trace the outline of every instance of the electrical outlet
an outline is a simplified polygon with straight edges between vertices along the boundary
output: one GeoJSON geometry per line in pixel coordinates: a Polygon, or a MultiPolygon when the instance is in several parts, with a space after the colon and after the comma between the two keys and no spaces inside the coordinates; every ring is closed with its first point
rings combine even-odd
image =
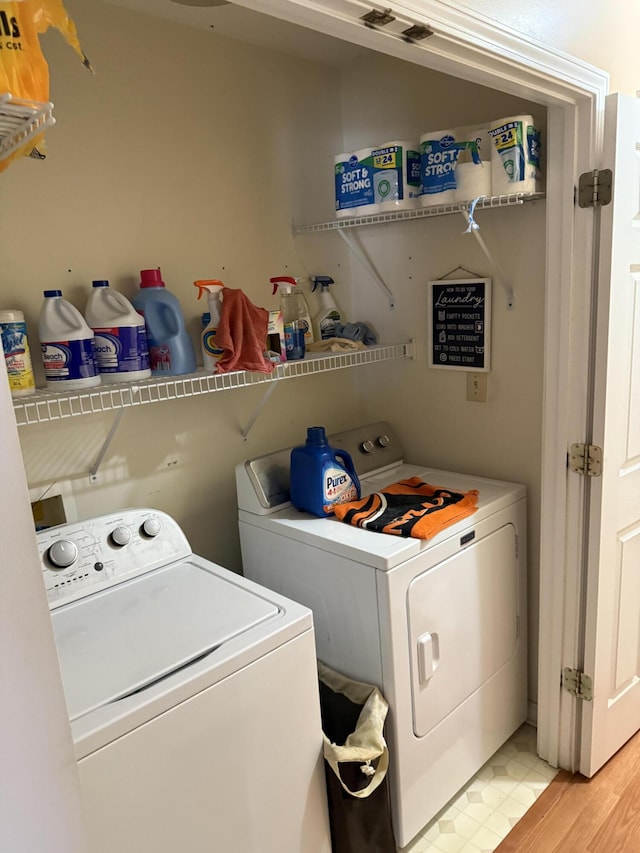
{"type": "Polygon", "coordinates": [[[467,373],[467,401],[474,402],[487,402],[487,372],[482,373],[467,373]]]}

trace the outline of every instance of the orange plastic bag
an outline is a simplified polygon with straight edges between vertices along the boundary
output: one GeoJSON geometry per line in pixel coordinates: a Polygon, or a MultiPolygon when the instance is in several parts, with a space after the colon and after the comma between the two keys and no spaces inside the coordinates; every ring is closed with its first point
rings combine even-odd
{"type": "MultiPolygon", "coordinates": [[[[40,46],[39,35],[52,26],[58,29],[80,57],[84,65],[91,70],[90,64],[80,46],[75,25],[69,17],[61,0],[15,0],[8,2],[0,1],[0,96],[9,95],[11,99],[8,103],[24,101],[28,103],[47,104],[49,100],[49,68],[40,46]]],[[[43,134],[39,133],[0,161],[0,171],[4,170],[13,160],[29,154],[34,147],[43,148],[43,134]]]]}

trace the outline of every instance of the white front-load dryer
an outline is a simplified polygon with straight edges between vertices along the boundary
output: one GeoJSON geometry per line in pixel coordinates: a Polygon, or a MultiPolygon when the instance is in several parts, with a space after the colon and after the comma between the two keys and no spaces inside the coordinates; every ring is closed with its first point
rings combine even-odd
{"type": "Polygon", "coordinates": [[[331,667],[355,679],[378,685],[389,703],[387,737],[389,742],[391,805],[397,844],[405,847],[526,719],[526,497],[522,485],[407,464],[403,461],[398,439],[385,421],[328,437],[331,445],[351,453],[365,496],[401,479],[417,476],[430,484],[463,491],[478,489],[477,512],[427,540],[399,537],[356,528],[334,518],[316,518],[292,507],[287,498],[289,449],[238,465],[237,480],[243,570],[246,576],[309,607],[313,612],[318,657],[331,667]]]}

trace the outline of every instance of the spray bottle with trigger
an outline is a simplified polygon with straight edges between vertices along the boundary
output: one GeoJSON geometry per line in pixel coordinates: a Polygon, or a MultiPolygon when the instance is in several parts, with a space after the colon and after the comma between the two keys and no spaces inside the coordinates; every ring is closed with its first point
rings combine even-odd
{"type": "Polygon", "coordinates": [[[220,319],[221,301],[221,295],[224,285],[220,280],[214,279],[212,280],[197,280],[193,283],[199,290],[197,299],[202,299],[203,292],[207,293],[208,304],[210,317],[208,323],[201,333],[201,342],[203,358],[203,365],[206,372],[215,373],[217,363],[224,351],[216,346],[215,338],[220,319]]]}
{"type": "Polygon", "coordinates": [[[313,283],[312,292],[315,292],[317,286],[320,285],[320,293],[319,295],[321,307],[314,317],[313,322],[314,326],[314,330],[319,340],[325,340],[335,336],[335,330],[337,325],[342,323],[342,315],[337,305],[329,291],[329,286],[335,283],[331,277],[319,275],[310,277],[313,283]]]}
{"type": "Polygon", "coordinates": [[[307,343],[313,343],[313,335],[308,307],[303,294],[297,290],[298,279],[290,276],[279,276],[270,278],[270,282],[273,286],[273,295],[279,290],[287,360],[298,360],[304,358],[307,343]]]}

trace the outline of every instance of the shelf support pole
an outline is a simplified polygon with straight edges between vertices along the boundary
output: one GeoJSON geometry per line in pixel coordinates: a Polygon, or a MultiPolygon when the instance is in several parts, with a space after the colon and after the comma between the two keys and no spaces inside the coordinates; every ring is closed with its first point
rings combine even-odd
{"type": "Polygon", "coordinates": [[[99,468],[114,437],[119,427],[126,410],[122,409],[118,411],[106,436],[94,463],[91,468],[89,474],[90,483],[97,483],[97,476],[99,468]]]}
{"type": "Polygon", "coordinates": [[[361,263],[376,282],[388,299],[390,311],[395,308],[395,299],[393,294],[373,264],[351,235],[348,236],[345,229],[338,228],[338,232],[341,237],[355,256],[361,263]]]}
{"type": "Polygon", "coordinates": [[[268,387],[262,399],[247,424],[241,432],[242,437],[245,441],[258,418],[278,384],[279,380],[275,379],[268,387]]]}

